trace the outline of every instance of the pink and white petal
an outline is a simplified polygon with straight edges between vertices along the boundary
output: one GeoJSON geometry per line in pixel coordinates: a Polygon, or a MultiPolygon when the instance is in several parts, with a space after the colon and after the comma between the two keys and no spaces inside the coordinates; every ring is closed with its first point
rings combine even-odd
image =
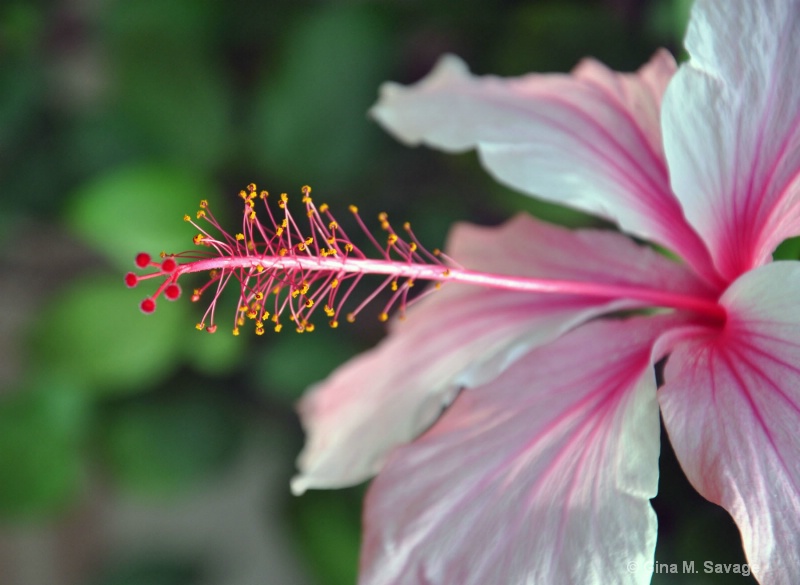
{"type": "Polygon", "coordinates": [[[485,167],[500,181],[526,193],[586,211],[617,222],[625,231],[669,247],[711,280],[715,281],[710,257],[699,237],[685,220],[679,202],[672,194],[662,145],[659,113],[663,91],[675,70],[675,62],[667,51],[660,51],[635,74],[617,74],[594,60],[585,60],[570,74],[529,75],[513,79],[471,76],[465,64],[455,56],[444,56],[426,78],[409,88],[392,83],[385,84],[371,114],[394,135],[408,144],[425,144],[455,153],[477,148],[485,167]]]}
{"type": "Polygon", "coordinates": [[[665,370],[666,383],[658,394],[666,428],[687,477],[703,496],[727,509],[738,524],[749,563],[761,585],[787,585],[800,583],[800,565],[797,554],[800,549],[800,436],[797,432],[800,421],[800,307],[797,302],[797,291],[800,286],[800,262],[779,262],[759,268],[736,281],[720,300],[730,313],[724,330],[691,330],[676,344],[665,370]]]}
{"type": "Polygon", "coordinates": [[[659,420],[651,347],[662,328],[673,322],[664,317],[621,320],[597,321],[578,328],[550,344],[533,350],[489,384],[462,392],[442,418],[418,440],[395,450],[367,493],[364,519],[365,531],[361,562],[361,585],[398,585],[435,584],[484,585],[488,583],[649,584],[656,538],[656,518],[648,500],[658,492],[659,420]]]}
{"type": "Polygon", "coordinates": [[[769,261],[776,246],[784,239],[800,234],[800,84],[794,83],[800,73],[800,0],[698,0],[694,6],[685,45],[692,58],[677,72],[666,93],[663,106],[664,141],[674,191],[682,203],[687,219],[704,238],[719,272],[731,280],[746,271],[769,261]]]}
{"type": "MultiPolygon", "coordinates": [[[[531,295],[450,283],[410,308],[406,319],[393,322],[390,336],[375,348],[342,365],[330,377],[309,391],[298,408],[308,437],[298,461],[299,474],[291,484],[297,494],[309,488],[339,487],[360,482],[378,473],[391,449],[416,437],[432,424],[461,388],[475,386],[493,378],[531,347],[549,342],[571,328],[599,314],[637,306],[629,301],[610,301],[563,295],[531,295]]],[[[484,228],[462,224],[452,232],[447,249],[469,268],[535,277],[656,286],[689,294],[701,294],[702,288],[687,269],[614,232],[586,231],[574,232],[521,215],[501,227],[484,228]]]]}

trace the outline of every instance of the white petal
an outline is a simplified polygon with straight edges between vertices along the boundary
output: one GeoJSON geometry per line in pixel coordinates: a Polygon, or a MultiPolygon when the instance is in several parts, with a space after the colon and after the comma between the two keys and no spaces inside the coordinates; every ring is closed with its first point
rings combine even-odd
{"type": "Polygon", "coordinates": [[[787,585],[800,583],[800,438],[797,431],[800,424],[800,307],[797,302],[797,292],[800,288],[800,262],[782,262],[765,266],[743,276],[720,299],[730,315],[723,331],[697,329],[685,331],[668,361],[665,372],[666,385],[658,392],[665,424],[676,453],[690,481],[703,496],[727,509],[739,525],[749,564],[762,585],[787,585]]]}
{"type": "Polygon", "coordinates": [[[646,584],[650,581],[656,534],[656,518],[648,500],[657,494],[659,426],[650,346],[668,321],[656,318],[626,321],[601,321],[585,325],[548,345],[533,350],[488,385],[464,391],[433,428],[415,442],[395,450],[368,492],[365,514],[365,539],[362,554],[362,585],[452,584],[466,585],[547,583],[570,584],[646,584]]]}
{"type": "Polygon", "coordinates": [[[800,73],[800,0],[697,0],[685,42],[692,59],[681,67],[666,92],[663,108],[664,141],[674,191],[680,199],[688,219],[707,244],[719,272],[731,280],[746,271],[768,261],[774,249],[783,239],[800,234],[800,84],[795,82],[800,73]]]}
{"type": "Polygon", "coordinates": [[[662,145],[659,113],[662,93],[675,68],[674,59],[665,51],[660,51],[636,74],[617,74],[596,61],[586,60],[571,74],[530,75],[514,79],[471,76],[464,63],[454,56],[443,57],[426,79],[406,88],[393,83],[385,84],[372,114],[382,125],[408,144],[423,143],[455,153],[476,147],[486,168],[501,181],[524,192],[586,211],[619,223],[625,231],[672,248],[712,282],[716,278],[706,248],[684,218],[679,202],[671,192],[662,145]]]}

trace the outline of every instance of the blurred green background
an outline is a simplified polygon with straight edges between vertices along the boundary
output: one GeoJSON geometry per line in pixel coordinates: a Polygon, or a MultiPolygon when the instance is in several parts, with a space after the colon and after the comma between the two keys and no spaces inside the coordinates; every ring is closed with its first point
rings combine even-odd
{"type": "MultiPolygon", "coordinates": [[[[523,207],[547,219],[577,226],[587,218],[499,188],[478,168],[475,155],[452,156],[398,145],[365,116],[382,80],[412,82],[424,75],[443,51],[459,54],[479,73],[520,74],[529,71],[567,71],[584,55],[593,55],[617,69],[634,70],[660,45],[679,53],[689,5],[688,0],[438,0],[326,1],[106,0],[4,1],[0,6],[0,420],[0,585],[181,585],[348,584],[356,582],[362,488],[290,496],[288,484],[303,438],[292,406],[305,387],[381,337],[382,325],[369,319],[331,331],[234,336],[196,332],[199,309],[183,298],[146,317],[137,310],[143,289],[126,290],[121,279],[138,251],[188,250],[194,232],[181,219],[208,198],[219,217],[235,217],[238,191],[251,181],[274,192],[298,193],[303,183],[313,185],[315,198],[337,208],[357,203],[367,219],[381,210],[412,222],[422,242],[439,247],[454,220],[497,223],[523,207]]],[[[737,531],[725,513],[696,496],[665,445],[660,496],[658,562],[743,562],[737,531]]],[[[653,583],[749,583],[747,578],[656,574],[653,583]]]]}

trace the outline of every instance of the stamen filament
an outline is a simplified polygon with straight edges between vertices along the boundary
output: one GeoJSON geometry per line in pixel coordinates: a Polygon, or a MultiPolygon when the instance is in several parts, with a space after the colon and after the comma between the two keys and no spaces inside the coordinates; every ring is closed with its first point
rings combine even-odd
{"type": "Polygon", "coordinates": [[[255,268],[260,265],[265,269],[289,272],[323,272],[333,274],[365,274],[388,275],[393,277],[438,282],[455,282],[511,291],[541,294],[563,294],[598,298],[640,300],[643,306],[671,308],[691,311],[702,314],[716,320],[724,320],[726,312],[718,303],[705,298],[636,286],[549,279],[539,279],[482,272],[458,268],[444,268],[440,265],[434,265],[375,259],[316,257],[287,256],[283,257],[213,257],[179,265],[176,274],[203,272],[216,269],[225,271],[229,270],[255,268]]]}
{"type": "Polygon", "coordinates": [[[307,229],[303,230],[288,206],[289,197],[284,192],[278,197],[276,214],[267,203],[268,193],[251,184],[239,193],[243,203],[242,231],[234,235],[225,231],[211,212],[207,201],[201,201],[194,221],[188,214],[183,218],[199,231],[192,240],[204,250],[161,255],[162,260],[157,262],[144,252],[136,256],[135,263],[140,270],[152,270],[145,274],[126,273],[125,282],[130,288],[151,277],[164,279],[154,293],[139,305],[143,312],[152,313],[160,296],[173,301],[180,296],[179,277],[188,273],[209,272],[209,282],[193,291],[191,300],[196,302],[213,284],[212,299],[197,328],[212,332],[217,330],[215,321],[216,305],[223,291],[232,280],[239,283],[239,298],[234,316],[233,333],[237,335],[246,318],[255,321],[256,334],[263,335],[265,319],[273,321],[275,331],[281,331],[280,315],[286,315],[299,332],[314,330],[311,316],[321,307],[332,327],[337,327],[344,306],[365,275],[381,275],[384,280],[353,309],[343,315],[350,322],[384,290],[389,289],[391,294],[378,318],[385,322],[392,307],[398,307],[401,315],[409,303],[410,290],[418,280],[432,282],[436,285],[416,298],[422,298],[446,281],[530,294],[552,294],[633,301],[633,308],[663,307],[696,312],[718,322],[725,320],[725,310],[712,299],[638,286],[522,277],[468,270],[439,250],[428,251],[417,239],[408,223],[403,224],[404,237],[393,228],[385,212],[378,215],[380,227],[387,235],[384,245],[374,237],[361,218],[355,205],[350,208],[357,224],[377,253],[377,257],[370,258],[347,235],[324,203],[318,207],[312,202],[310,186],[302,189],[307,229]],[[262,200],[268,221],[262,222],[255,207],[256,199],[262,200]],[[205,229],[200,220],[211,226],[212,230],[205,229]]]}

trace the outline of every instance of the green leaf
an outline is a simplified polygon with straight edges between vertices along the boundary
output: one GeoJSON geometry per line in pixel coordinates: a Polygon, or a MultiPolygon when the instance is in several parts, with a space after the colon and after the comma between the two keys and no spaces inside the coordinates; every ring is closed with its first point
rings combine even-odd
{"type": "Polygon", "coordinates": [[[111,567],[105,570],[101,576],[91,581],[90,585],[196,585],[205,581],[202,575],[202,570],[195,563],[173,559],[150,559],[146,558],[139,561],[111,567]]]}
{"type": "Polygon", "coordinates": [[[795,237],[783,241],[776,249],[773,253],[773,260],[797,260],[800,256],[800,237],[795,237]]]}
{"type": "Polygon", "coordinates": [[[128,125],[128,132],[148,154],[192,168],[202,170],[220,163],[229,144],[231,97],[209,41],[208,29],[213,25],[213,3],[200,0],[176,0],[166,3],[155,0],[143,0],[135,2],[112,2],[105,21],[109,58],[113,62],[109,91],[111,95],[113,112],[128,125]]]}
{"type": "Polygon", "coordinates": [[[166,396],[152,395],[111,405],[106,415],[99,442],[104,458],[115,477],[125,488],[145,496],[166,496],[175,494],[208,477],[228,462],[240,439],[238,420],[231,408],[221,397],[192,388],[190,393],[166,396]]]}
{"type": "Polygon", "coordinates": [[[258,162],[282,179],[298,186],[303,183],[323,185],[330,189],[358,177],[370,162],[372,151],[371,137],[375,131],[365,114],[376,98],[376,90],[388,67],[387,31],[371,6],[337,6],[308,13],[287,35],[282,62],[274,74],[268,76],[258,99],[251,135],[258,162]]]}
{"type": "Polygon", "coordinates": [[[346,490],[308,492],[292,503],[292,524],[296,536],[308,560],[309,565],[319,577],[321,583],[328,585],[338,585],[356,582],[361,529],[360,510],[363,491],[360,487],[346,490]]]}
{"type": "Polygon", "coordinates": [[[31,391],[22,391],[0,403],[0,516],[18,518],[50,514],[65,507],[77,493],[82,482],[83,470],[80,447],[87,416],[86,404],[67,380],[51,379],[52,385],[31,391]]]}
{"type": "Polygon", "coordinates": [[[88,242],[109,257],[122,274],[134,268],[134,257],[138,252],[146,251],[154,255],[162,251],[179,252],[193,247],[192,239],[196,231],[182,219],[185,214],[194,214],[200,201],[214,193],[213,187],[205,180],[170,167],[152,166],[131,166],[113,171],[85,185],[74,194],[72,205],[67,210],[66,222],[88,242]]]}
{"type": "Polygon", "coordinates": [[[333,370],[355,354],[356,349],[346,336],[338,330],[335,332],[320,326],[318,330],[311,333],[296,334],[288,328],[283,332],[276,334],[272,344],[266,348],[256,361],[258,366],[252,369],[252,374],[257,377],[253,385],[266,395],[291,403],[298,399],[304,390],[316,382],[323,380],[333,370]]]}
{"type": "Polygon", "coordinates": [[[173,303],[161,299],[154,315],[143,315],[137,306],[147,294],[143,285],[135,289],[126,288],[120,277],[98,277],[78,282],[58,294],[41,313],[33,334],[33,348],[39,361],[38,366],[83,386],[91,393],[135,392],[148,387],[175,368],[180,355],[184,329],[192,325],[185,296],[173,303]]]}

